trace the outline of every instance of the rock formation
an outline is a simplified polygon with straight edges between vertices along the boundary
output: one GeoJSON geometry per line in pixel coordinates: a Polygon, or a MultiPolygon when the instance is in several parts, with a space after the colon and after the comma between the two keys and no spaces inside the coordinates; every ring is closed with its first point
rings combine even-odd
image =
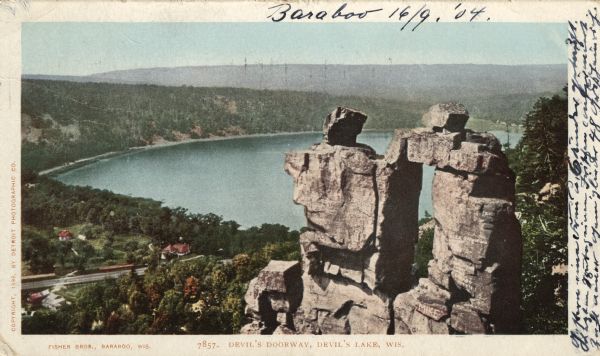
{"type": "Polygon", "coordinates": [[[469,114],[461,104],[449,103],[432,106],[422,119],[427,128],[409,131],[397,130],[385,154],[379,157],[371,147],[355,142],[367,117],[361,112],[346,108],[338,108],[325,119],[323,141],[307,150],[287,153],[285,160],[285,170],[294,180],[293,202],[304,206],[308,229],[299,236],[303,262],[273,261],[251,282],[246,295],[246,313],[253,321],[242,329],[243,333],[369,334],[374,333],[512,333],[519,323],[521,241],[520,228],[514,213],[514,177],[494,135],[464,130],[469,114]],[[418,206],[422,177],[422,163],[436,167],[432,190],[435,227],[433,257],[428,266],[428,277],[415,282],[412,273],[414,249],[418,234],[418,206]]]}

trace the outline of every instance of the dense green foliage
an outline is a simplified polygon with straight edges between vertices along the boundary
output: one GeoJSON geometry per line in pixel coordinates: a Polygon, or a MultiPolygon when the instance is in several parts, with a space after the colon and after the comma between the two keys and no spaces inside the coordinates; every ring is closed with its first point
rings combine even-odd
{"type": "Polygon", "coordinates": [[[419,278],[426,278],[428,275],[428,263],[433,257],[432,248],[433,250],[434,227],[428,227],[424,225],[432,222],[432,215],[426,210],[423,218],[419,219],[418,223],[419,229],[419,236],[415,246],[414,269],[414,283],[418,283],[419,278]]]}
{"type": "Polygon", "coordinates": [[[564,187],[567,179],[567,140],[568,134],[567,119],[567,97],[557,95],[551,98],[540,98],[535,104],[532,110],[526,115],[523,125],[523,135],[521,141],[517,146],[511,161],[512,166],[518,173],[517,188],[519,192],[530,193],[538,193],[546,183],[558,183],[564,187]]]}
{"type": "Polygon", "coordinates": [[[523,116],[532,108],[541,95],[552,95],[553,93],[526,94],[520,94],[498,95],[483,97],[467,98],[460,100],[468,109],[472,119],[486,120],[494,122],[500,122],[517,125],[521,125],[523,116]]]}
{"type": "Polygon", "coordinates": [[[142,276],[138,276],[133,272],[116,280],[109,280],[83,286],[71,302],[55,311],[44,309],[37,310],[33,316],[24,318],[22,326],[23,334],[229,334],[239,332],[240,327],[245,323],[243,297],[250,279],[272,259],[284,259],[292,255],[297,255],[296,246],[291,250],[289,246],[268,244],[255,253],[236,255],[230,263],[225,263],[213,257],[204,257],[152,267],[142,276]]]}
{"type": "Polygon", "coordinates": [[[22,149],[23,166],[37,171],[71,161],[104,153],[157,142],[161,139],[176,141],[181,139],[244,134],[310,131],[321,130],[324,116],[338,106],[357,107],[369,114],[369,119],[365,128],[377,129],[415,126],[428,105],[371,98],[347,97],[337,97],[321,93],[223,88],[173,87],[149,85],[135,85],[29,80],[23,80],[22,85],[22,126],[24,142],[22,149]]]}
{"type": "Polygon", "coordinates": [[[158,251],[149,249],[132,237],[122,248],[132,255],[127,257],[128,262],[149,265],[144,276],[129,275],[121,278],[83,286],[69,302],[57,310],[37,309],[33,316],[23,318],[23,334],[150,333],[168,334],[179,333],[236,333],[244,322],[243,297],[248,283],[271,259],[286,260],[299,260],[298,232],[279,225],[264,225],[243,230],[235,222],[222,220],[218,215],[191,214],[181,208],[173,209],[161,207],[160,203],[149,199],[133,198],[95,189],[69,186],[44,177],[27,174],[23,187],[24,228],[23,233],[23,260],[34,273],[52,272],[68,264],[73,269],[83,270],[91,259],[110,261],[115,253],[110,243],[97,250],[92,247],[94,241],[108,236],[107,241],[115,241],[120,234],[143,234],[149,236],[153,244],[161,247],[168,243],[181,241],[190,243],[193,253],[206,255],[187,260],[176,259],[166,263],[160,263],[158,251]],[[55,227],[67,226],[82,222],[89,241],[57,241],[55,227]],[[71,253],[72,249],[79,251],[78,255],[71,253]]]}
{"type": "MultiPolygon", "coordinates": [[[[36,81],[23,81],[24,144],[23,149],[23,261],[33,273],[89,268],[95,262],[109,264],[121,260],[150,266],[145,276],[128,275],[119,279],[85,286],[59,311],[40,309],[31,317],[23,318],[23,334],[53,333],[237,333],[243,322],[243,296],[248,282],[271,258],[293,260],[299,259],[298,233],[280,225],[264,225],[241,231],[236,223],[212,214],[193,214],[182,208],[168,208],[153,200],[129,197],[95,189],[65,185],[45,177],[38,177],[33,171],[81,158],[153,142],[158,136],[175,141],[183,133],[192,138],[213,135],[290,131],[320,130],[323,115],[337,105],[354,106],[370,114],[370,128],[410,127],[415,125],[425,106],[383,100],[333,97],[324,94],[223,88],[219,89],[36,81]],[[147,248],[148,241],[159,247],[182,240],[189,243],[194,254],[208,256],[186,261],[178,260],[159,265],[158,251],[147,248]],[[74,226],[86,235],[89,241],[58,242],[56,230],[74,226]]],[[[567,275],[553,272],[553,268],[567,263],[567,99],[561,96],[539,99],[524,119],[524,134],[516,149],[507,149],[507,155],[517,178],[517,204],[523,236],[522,293],[523,333],[565,333],[567,322],[567,275]],[[557,191],[540,192],[548,183],[557,185],[557,191]]],[[[426,230],[416,246],[416,277],[426,277],[433,239],[433,230],[426,230]]]]}
{"type": "Polygon", "coordinates": [[[434,230],[433,228],[425,229],[417,242],[415,250],[415,262],[416,268],[415,273],[415,282],[418,282],[418,278],[426,278],[428,275],[428,265],[429,261],[433,258],[432,250],[433,248],[434,230]]]}
{"type": "MultiPolygon", "coordinates": [[[[64,267],[66,263],[83,270],[92,258],[110,260],[115,241],[120,235],[135,236],[141,235],[150,237],[152,244],[160,247],[177,242],[188,242],[194,254],[215,255],[225,258],[241,253],[251,253],[259,250],[269,243],[274,243],[296,249],[299,233],[281,225],[264,224],[260,227],[253,227],[246,230],[239,230],[239,225],[232,221],[223,221],[221,217],[213,214],[202,215],[189,213],[186,209],[162,207],[160,202],[147,199],[129,197],[87,187],[68,186],[48,178],[29,175],[32,180],[24,182],[22,194],[23,200],[22,210],[24,219],[23,242],[23,258],[34,274],[52,271],[55,264],[64,267]],[[74,240],[67,242],[59,242],[56,236],[56,226],[60,229],[76,224],[84,224],[85,233],[91,244],[98,239],[105,239],[106,243],[94,252],[87,241],[74,240]],[[85,251],[78,257],[69,252],[74,245],[78,251],[85,251]]],[[[121,250],[132,254],[126,259],[130,262],[147,263],[154,257],[149,255],[147,246],[133,239],[123,245],[121,250]]]]}
{"type": "Polygon", "coordinates": [[[522,300],[524,332],[546,334],[567,332],[567,275],[562,273],[553,273],[553,268],[567,265],[567,193],[566,189],[567,171],[567,99],[563,96],[555,96],[551,98],[540,98],[524,119],[524,135],[516,148],[507,152],[511,164],[517,176],[517,209],[520,214],[523,239],[522,290],[522,300]],[[542,188],[549,183],[555,185],[555,191],[543,192],[542,188]]]}
{"type": "MultiPolygon", "coordinates": [[[[44,80],[22,80],[22,161],[24,167],[38,171],[83,158],[163,141],[175,141],[213,136],[227,136],[245,134],[311,131],[321,130],[324,116],[338,106],[356,107],[369,115],[364,129],[393,129],[419,126],[421,116],[432,103],[402,100],[392,100],[369,97],[337,96],[323,93],[277,90],[261,90],[234,88],[171,87],[167,86],[96,83],[84,83],[44,80]]],[[[485,123],[501,121],[516,125],[537,97],[534,93],[485,98],[465,98],[461,101],[469,108],[472,118],[485,123]]]]}

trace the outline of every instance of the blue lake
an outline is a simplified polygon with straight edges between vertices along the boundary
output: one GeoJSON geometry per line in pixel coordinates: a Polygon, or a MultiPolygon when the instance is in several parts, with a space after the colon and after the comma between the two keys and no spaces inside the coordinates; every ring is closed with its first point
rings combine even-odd
{"type": "MultiPolygon", "coordinates": [[[[300,134],[241,138],[216,141],[197,141],[184,144],[143,150],[98,161],[88,165],[59,174],[55,177],[63,183],[105,189],[121,194],[155,199],[170,207],[183,207],[194,213],[214,213],[221,216],[226,220],[234,220],[245,228],[266,223],[279,223],[297,229],[305,225],[302,207],[294,204],[292,200],[293,188],[292,179],[283,170],[284,155],[287,151],[307,148],[321,140],[322,135],[317,133],[304,133],[300,134]]],[[[392,137],[392,132],[365,132],[358,136],[358,141],[370,145],[379,153],[383,154],[392,137]]],[[[431,183],[433,176],[433,167],[424,167],[423,184],[420,200],[420,217],[424,216],[426,210],[431,213],[431,183]]],[[[510,142],[515,145],[522,134],[510,133],[510,142]]],[[[504,143],[507,139],[506,132],[493,132],[504,143]]]]}

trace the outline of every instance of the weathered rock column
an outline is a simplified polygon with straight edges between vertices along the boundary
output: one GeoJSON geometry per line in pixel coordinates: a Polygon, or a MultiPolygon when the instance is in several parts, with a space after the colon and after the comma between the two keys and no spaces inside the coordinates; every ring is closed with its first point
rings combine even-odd
{"type": "Polygon", "coordinates": [[[302,266],[297,262],[272,261],[250,284],[246,297],[248,315],[253,321],[241,330],[245,333],[302,333],[325,334],[366,333],[514,333],[519,324],[521,243],[520,227],[514,215],[514,178],[498,141],[493,135],[477,133],[464,129],[469,114],[461,104],[450,103],[434,105],[422,119],[427,128],[408,131],[397,130],[384,156],[377,156],[373,148],[355,142],[367,116],[348,108],[338,108],[325,119],[323,141],[307,150],[287,153],[284,170],[294,179],[294,202],[304,206],[308,230],[300,235],[302,266]],[[422,163],[436,167],[432,190],[435,226],[433,257],[428,266],[429,278],[421,278],[413,289],[412,271],[415,245],[418,234],[418,206],[422,177],[422,163]]]}
{"type": "MultiPolygon", "coordinates": [[[[408,290],[412,282],[411,269],[414,257],[414,246],[418,233],[418,202],[422,179],[421,164],[409,162],[402,157],[391,155],[379,159],[371,147],[357,143],[356,139],[367,117],[358,111],[339,107],[325,119],[323,141],[307,150],[287,153],[285,161],[285,170],[294,180],[293,201],[304,206],[308,229],[300,238],[303,261],[302,302],[295,312],[292,325],[286,326],[292,331],[302,333],[386,333],[391,331],[391,303],[396,293],[408,290]]],[[[261,312],[252,317],[268,325],[274,317],[261,312]]],[[[254,295],[246,296],[251,301],[254,295]]]]}
{"type": "Polygon", "coordinates": [[[429,277],[420,280],[418,286],[409,292],[401,294],[394,301],[395,328],[397,333],[516,333],[519,323],[521,243],[520,227],[514,213],[514,176],[496,138],[492,135],[476,133],[463,129],[469,115],[461,104],[440,104],[432,107],[423,119],[430,129],[408,133],[398,131],[394,139],[405,142],[407,160],[436,166],[432,192],[435,224],[433,257],[428,266],[429,277]]]}
{"type": "Polygon", "coordinates": [[[253,322],[242,327],[241,333],[248,334],[259,334],[288,333],[292,323],[292,315],[298,307],[302,298],[301,267],[299,262],[289,261],[278,261],[272,260],[250,283],[245,297],[246,305],[246,314],[252,318],[253,322]]]}
{"type": "Polygon", "coordinates": [[[299,332],[324,333],[387,333],[391,324],[389,307],[395,293],[408,290],[411,284],[411,268],[414,257],[414,245],[418,231],[417,221],[418,202],[421,186],[421,165],[402,160],[400,156],[379,158],[371,147],[356,143],[356,137],[361,131],[367,115],[345,108],[338,108],[325,119],[323,142],[305,151],[290,152],[286,157],[285,170],[295,179],[294,201],[304,206],[309,230],[301,235],[300,240],[304,258],[304,291],[303,300],[295,319],[299,332]]]}

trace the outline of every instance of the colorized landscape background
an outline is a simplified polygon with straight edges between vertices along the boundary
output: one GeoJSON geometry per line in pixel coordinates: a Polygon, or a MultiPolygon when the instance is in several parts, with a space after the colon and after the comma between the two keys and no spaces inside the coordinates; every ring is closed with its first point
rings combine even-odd
{"type": "MultiPolygon", "coordinates": [[[[275,223],[242,228],[235,218],[164,205],[159,201],[60,183],[55,175],[98,160],[123,159],[119,155],[138,148],[219,137],[320,131],[323,117],[337,106],[352,106],[369,114],[365,129],[378,130],[419,127],[421,114],[435,102],[454,100],[465,103],[470,112],[472,129],[516,132],[521,139],[515,148],[504,147],[517,176],[518,206],[524,241],[523,283],[521,332],[526,333],[566,333],[566,294],[566,99],[563,90],[566,78],[566,28],[559,24],[428,24],[410,37],[390,24],[364,24],[349,37],[346,26],[282,24],[281,31],[269,31],[267,24],[132,24],[32,23],[23,25],[22,160],[23,196],[23,275],[32,287],[23,291],[23,333],[236,333],[245,322],[243,297],[249,280],[272,259],[299,260],[298,231],[275,223]],[[65,284],[67,274],[107,273],[120,270],[120,277],[82,284],[65,284]]],[[[415,278],[422,276],[431,254],[432,229],[424,229],[416,250],[415,278]]],[[[233,162],[227,174],[239,174],[241,185],[245,174],[233,162]]],[[[178,170],[174,170],[165,185],[178,183],[178,170]]],[[[132,175],[131,180],[142,185],[144,177],[132,175]]],[[[218,144],[210,154],[220,155],[218,144]]],[[[423,225],[431,219],[423,213],[423,225]]]]}

